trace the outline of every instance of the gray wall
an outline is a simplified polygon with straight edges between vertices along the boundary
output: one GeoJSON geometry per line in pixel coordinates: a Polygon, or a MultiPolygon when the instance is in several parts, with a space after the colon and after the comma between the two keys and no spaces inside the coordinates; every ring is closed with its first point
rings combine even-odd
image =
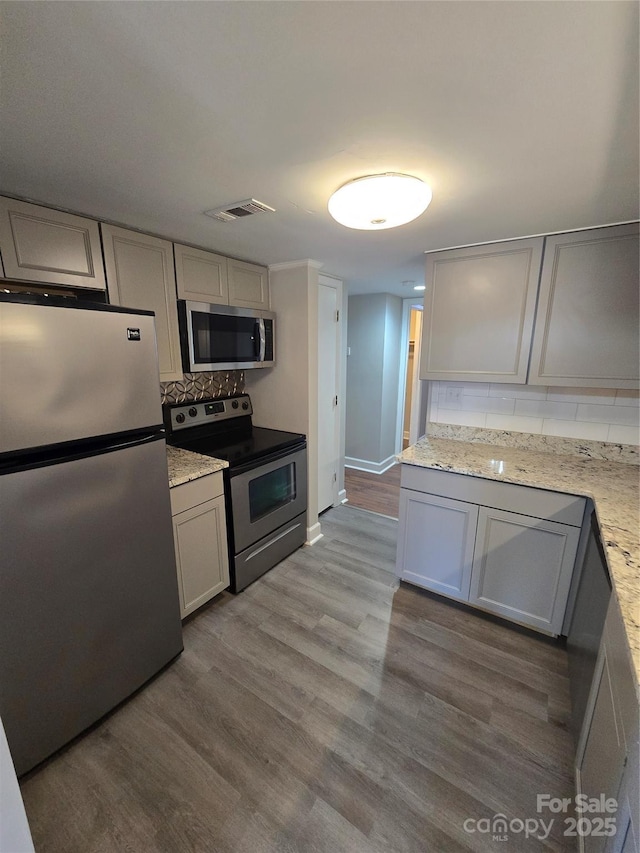
{"type": "Polygon", "coordinates": [[[395,453],[395,437],[397,417],[400,346],[402,318],[402,299],[388,294],[372,294],[349,297],[348,304],[347,344],[351,353],[347,359],[345,456],[349,458],[362,460],[372,463],[380,463],[395,453]]]}

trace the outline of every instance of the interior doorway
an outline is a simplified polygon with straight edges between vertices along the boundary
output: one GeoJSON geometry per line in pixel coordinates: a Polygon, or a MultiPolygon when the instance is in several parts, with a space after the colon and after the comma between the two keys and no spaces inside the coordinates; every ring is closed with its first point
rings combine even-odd
{"type": "Polygon", "coordinates": [[[399,386],[398,407],[397,453],[416,442],[424,435],[426,416],[427,394],[426,383],[419,378],[421,350],[423,306],[413,300],[405,300],[403,314],[403,343],[400,369],[401,373],[399,386]]]}

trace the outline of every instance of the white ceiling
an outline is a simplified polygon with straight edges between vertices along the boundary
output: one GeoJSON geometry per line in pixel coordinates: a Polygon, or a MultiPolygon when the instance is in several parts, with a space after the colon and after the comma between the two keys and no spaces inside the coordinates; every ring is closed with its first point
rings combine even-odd
{"type": "Polygon", "coordinates": [[[315,0],[196,2],[0,2],[2,20],[0,110],[0,190],[120,222],[255,261],[273,263],[309,258],[323,262],[325,271],[345,278],[353,293],[383,291],[411,296],[404,280],[422,281],[424,250],[628,220],[638,218],[638,3],[573,0],[569,2],[336,2],[315,0]],[[433,187],[434,202],[416,222],[391,231],[359,232],[343,228],[330,218],[325,205],[331,192],[350,178],[382,171],[408,172],[423,178],[433,187]],[[227,225],[203,216],[203,210],[251,197],[278,209],[227,225]]]}

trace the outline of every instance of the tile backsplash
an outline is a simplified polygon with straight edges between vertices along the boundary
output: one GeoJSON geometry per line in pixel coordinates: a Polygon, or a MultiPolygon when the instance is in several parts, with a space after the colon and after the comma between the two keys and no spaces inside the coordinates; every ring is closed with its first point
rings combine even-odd
{"type": "Polygon", "coordinates": [[[244,371],[240,370],[227,371],[203,372],[185,374],[181,380],[160,383],[160,388],[162,403],[177,403],[208,398],[221,398],[243,393],[245,388],[244,371]]]}
{"type": "Polygon", "coordinates": [[[431,381],[429,422],[570,438],[636,445],[640,442],[639,413],[639,392],[622,390],[535,386],[507,384],[431,381]]]}

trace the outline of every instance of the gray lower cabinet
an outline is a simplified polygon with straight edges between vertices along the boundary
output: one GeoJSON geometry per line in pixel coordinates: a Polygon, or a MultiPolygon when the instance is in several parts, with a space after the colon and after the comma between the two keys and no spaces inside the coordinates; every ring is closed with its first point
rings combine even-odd
{"type": "Polygon", "coordinates": [[[518,383],[526,383],[543,239],[539,237],[482,246],[450,250],[428,254],[426,260],[423,334],[420,379],[483,381],[518,383]]]}
{"type": "Polygon", "coordinates": [[[577,552],[580,529],[564,524],[496,509],[480,507],[469,602],[497,614],[553,634],[560,634],[577,552]]]}
{"type": "Polygon", "coordinates": [[[171,491],[172,518],[181,613],[183,619],[216,595],[230,586],[222,473],[215,473],[175,487],[171,491]]]}
{"type": "Polygon", "coordinates": [[[396,572],[402,580],[461,601],[548,634],[557,635],[561,633],[577,552],[585,506],[584,498],[403,464],[402,469],[396,572]]]}
{"type": "Polygon", "coordinates": [[[474,546],[479,507],[464,502],[402,489],[400,499],[400,523],[398,545],[398,561],[402,568],[402,579],[466,602],[469,597],[474,546]]]}
{"type": "MultiPolygon", "coordinates": [[[[606,619],[588,706],[576,756],[576,792],[591,799],[603,796],[617,801],[617,809],[602,816],[615,818],[615,834],[597,834],[588,831],[580,839],[580,849],[586,853],[639,853],[640,828],[639,737],[640,724],[636,680],[617,599],[612,595],[606,619]]],[[[593,823],[594,815],[585,812],[584,816],[593,823]]]]}
{"type": "Polygon", "coordinates": [[[106,289],[98,223],[88,218],[18,200],[2,197],[0,201],[0,249],[5,276],[10,279],[100,290],[106,289]]]}
{"type": "Polygon", "coordinates": [[[110,303],[137,309],[154,311],[156,330],[160,377],[162,381],[181,379],[183,375],[180,350],[173,251],[172,242],[138,232],[102,223],[101,228],[103,240],[109,299],[110,303]]]}
{"type": "Polygon", "coordinates": [[[638,224],[603,228],[546,237],[529,379],[529,383],[543,385],[637,388],[640,377],[638,316],[640,307],[639,270],[640,245],[638,224]]]}

